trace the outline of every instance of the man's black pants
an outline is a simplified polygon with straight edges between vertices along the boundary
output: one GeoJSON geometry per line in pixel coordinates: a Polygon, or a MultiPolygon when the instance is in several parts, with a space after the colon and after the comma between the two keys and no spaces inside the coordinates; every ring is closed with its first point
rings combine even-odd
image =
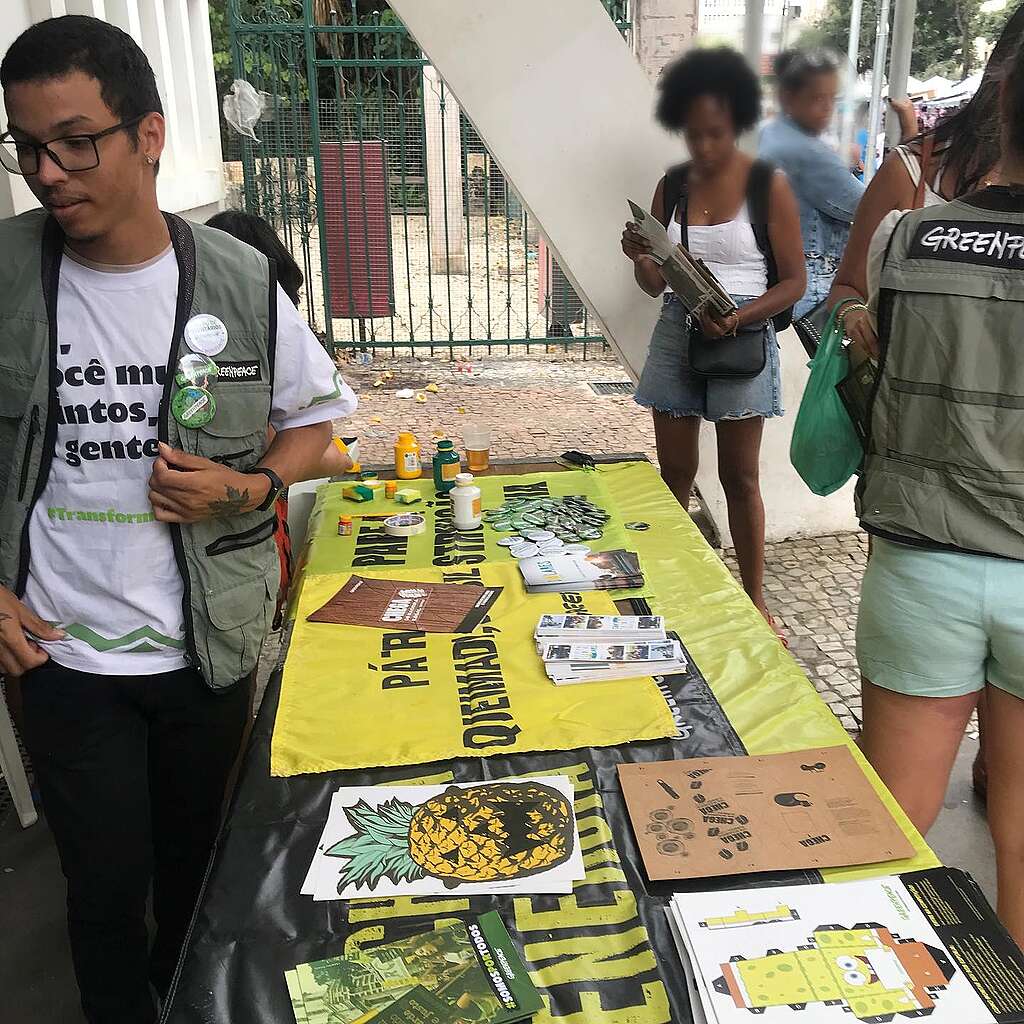
{"type": "Polygon", "coordinates": [[[149,982],[162,994],[167,992],[220,821],[224,792],[251,714],[251,680],[242,681],[226,692],[212,692],[192,668],[153,676],[103,676],[72,671],[51,661],[23,677],[22,686],[25,739],[67,882],[68,925],[74,966],[86,1015],[91,1024],[146,1024],[156,1019],[149,982]],[[151,952],[148,947],[146,905],[151,880],[157,930],[151,952]]]}

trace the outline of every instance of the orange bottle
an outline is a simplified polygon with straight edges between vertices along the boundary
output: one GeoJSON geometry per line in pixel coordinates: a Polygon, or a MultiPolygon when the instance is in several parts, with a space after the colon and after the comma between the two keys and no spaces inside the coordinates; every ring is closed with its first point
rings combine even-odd
{"type": "Polygon", "coordinates": [[[421,452],[419,444],[413,432],[401,432],[398,437],[395,447],[395,469],[398,479],[409,480],[419,478],[422,474],[421,452]]]}

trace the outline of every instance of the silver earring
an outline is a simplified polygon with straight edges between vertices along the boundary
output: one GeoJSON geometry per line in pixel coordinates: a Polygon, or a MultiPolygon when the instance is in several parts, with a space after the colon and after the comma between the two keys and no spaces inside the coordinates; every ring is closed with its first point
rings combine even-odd
{"type": "Polygon", "coordinates": [[[146,159],[147,164],[151,165],[155,165],[155,161],[153,157],[147,154],[146,159]]]}

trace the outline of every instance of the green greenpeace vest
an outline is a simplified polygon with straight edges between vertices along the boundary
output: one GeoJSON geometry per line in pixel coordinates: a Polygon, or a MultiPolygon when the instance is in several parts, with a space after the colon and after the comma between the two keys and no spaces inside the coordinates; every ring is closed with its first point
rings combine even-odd
{"type": "MultiPolygon", "coordinates": [[[[276,277],[264,256],[224,232],[191,224],[173,215],[167,218],[179,270],[177,305],[159,414],[158,437],[172,446],[246,472],[265,454],[272,392],[276,335],[276,277]],[[187,320],[198,313],[214,314],[227,326],[227,346],[214,360],[231,368],[212,387],[217,407],[215,419],[200,429],[182,428],[169,412],[177,386],[173,379],[180,355],[188,351],[182,337],[187,320]]],[[[30,558],[29,525],[30,513],[48,478],[56,441],[58,404],[55,384],[58,344],[55,308],[64,240],[57,223],[39,210],[0,223],[0,388],[0,582],[20,596],[24,591],[30,558]]],[[[184,583],[185,656],[213,689],[224,689],[252,671],[273,613],[279,578],[279,561],[274,538],[274,509],[170,527],[176,560],[184,583]]]]}
{"type": "Polygon", "coordinates": [[[880,369],[872,406],[864,470],[858,492],[858,513],[865,528],[876,535],[913,544],[1024,559],[1024,196],[1004,188],[990,188],[953,203],[907,213],[896,227],[882,268],[879,310],[880,369]]]}

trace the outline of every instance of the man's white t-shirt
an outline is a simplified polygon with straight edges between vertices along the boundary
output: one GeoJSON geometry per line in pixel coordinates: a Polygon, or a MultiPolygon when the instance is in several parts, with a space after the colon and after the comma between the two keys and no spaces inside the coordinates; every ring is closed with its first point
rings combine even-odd
{"type": "MultiPolygon", "coordinates": [[[[184,668],[183,582],[175,561],[169,526],[155,520],[148,496],[148,483],[157,449],[158,415],[175,316],[178,270],[172,249],[137,268],[99,269],[68,256],[63,260],[57,301],[59,414],[54,460],[46,483],[29,523],[30,559],[24,601],[35,613],[66,631],[68,639],[43,645],[54,660],[67,668],[105,675],[149,675],[184,668]]],[[[270,423],[277,431],[350,415],[358,402],[329,357],[284,293],[278,288],[278,330],[270,423]]]]}

